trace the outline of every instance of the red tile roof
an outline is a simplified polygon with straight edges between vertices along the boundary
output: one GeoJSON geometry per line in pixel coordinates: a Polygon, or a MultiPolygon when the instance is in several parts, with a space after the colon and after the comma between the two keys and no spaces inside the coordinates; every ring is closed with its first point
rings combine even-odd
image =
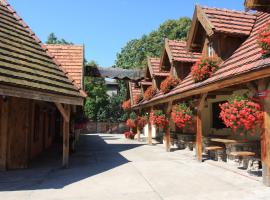
{"type": "Polygon", "coordinates": [[[250,33],[254,24],[256,17],[250,13],[237,11],[222,9],[215,8],[201,7],[206,16],[210,22],[213,26],[213,31],[216,32],[220,32],[227,33],[231,34],[244,35],[248,36],[250,33]]]}
{"type": "Polygon", "coordinates": [[[172,40],[165,39],[165,48],[171,61],[188,62],[195,62],[201,57],[201,53],[191,52],[188,51],[186,41],[172,40]]]}
{"type": "Polygon", "coordinates": [[[147,85],[151,86],[152,85],[152,81],[149,81],[143,80],[139,82],[141,83],[139,84],[143,85],[147,85]]]}
{"type": "Polygon", "coordinates": [[[148,66],[151,76],[151,77],[160,72],[160,58],[148,58],[148,66]]]}
{"type": "Polygon", "coordinates": [[[134,82],[129,82],[130,86],[130,95],[132,96],[133,100],[136,95],[141,95],[142,94],[141,89],[139,86],[138,88],[134,82]]]}
{"type": "Polygon", "coordinates": [[[158,95],[149,101],[140,104],[145,104],[171,96],[196,89],[198,89],[198,93],[201,87],[212,84],[212,83],[219,82],[229,79],[233,79],[240,75],[242,75],[268,67],[270,67],[270,58],[265,59],[261,59],[261,52],[260,54],[261,49],[258,44],[257,40],[258,30],[262,27],[268,22],[270,21],[270,13],[263,13],[260,12],[256,13],[257,19],[250,35],[245,42],[243,42],[241,46],[234,52],[232,56],[222,63],[221,62],[220,68],[214,75],[206,80],[201,82],[196,83],[195,84],[190,74],[174,89],[170,92],[164,95],[158,95]]]}
{"type": "Polygon", "coordinates": [[[82,45],[72,45],[54,44],[50,44],[46,46],[50,54],[54,56],[55,58],[69,74],[75,81],[75,82],[83,88],[83,78],[84,58],[84,46],[82,45]]]}

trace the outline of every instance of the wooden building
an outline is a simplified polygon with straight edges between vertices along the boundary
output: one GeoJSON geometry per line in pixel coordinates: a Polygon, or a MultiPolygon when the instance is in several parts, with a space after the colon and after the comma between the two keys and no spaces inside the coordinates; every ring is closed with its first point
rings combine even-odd
{"type": "MultiPolygon", "coordinates": [[[[163,108],[170,120],[170,113],[173,105],[179,102],[192,101],[196,112],[196,155],[198,160],[202,162],[203,142],[203,138],[211,135],[220,136],[224,134],[228,135],[232,135],[231,130],[225,127],[220,128],[214,123],[217,111],[215,105],[227,100],[232,94],[240,94],[248,92],[251,97],[258,97],[260,91],[269,91],[270,69],[270,58],[262,59],[261,48],[257,42],[258,32],[270,19],[270,14],[261,8],[264,12],[249,13],[222,9],[203,7],[196,5],[192,23],[186,46],[186,51],[183,57],[187,57],[191,54],[199,56],[195,58],[214,58],[220,61],[218,70],[207,79],[199,82],[195,82],[192,77],[190,71],[192,63],[187,63],[181,60],[175,65],[168,47],[171,42],[166,40],[163,54],[161,56],[161,62],[160,66],[172,74],[177,76],[181,81],[176,88],[165,94],[158,93],[151,99],[147,101],[143,101],[138,104],[133,106],[133,110],[142,111],[143,109],[152,110],[155,108],[163,108]]],[[[270,127],[269,123],[270,107],[270,93],[267,92],[265,98],[260,100],[264,110],[264,126],[256,136],[246,138],[249,140],[260,141],[261,151],[260,153],[263,171],[263,179],[264,184],[270,186],[270,147],[269,139],[270,127]]],[[[170,134],[172,126],[163,131],[166,133],[166,150],[170,151],[170,134]]],[[[181,49],[172,51],[177,54],[184,53],[181,49]]],[[[172,41],[171,43],[182,43],[172,41]]]]}
{"type": "Polygon", "coordinates": [[[71,113],[75,110],[75,106],[82,106],[86,95],[84,91],[75,82],[57,61],[49,54],[47,49],[21,18],[19,17],[6,0],[1,0],[0,3],[0,114],[0,167],[2,170],[24,168],[28,167],[29,163],[33,159],[46,149],[50,147],[53,141],[56,136],[63,138],[63,167],[68,165],[69,150],[70,120],[71,113]]]}

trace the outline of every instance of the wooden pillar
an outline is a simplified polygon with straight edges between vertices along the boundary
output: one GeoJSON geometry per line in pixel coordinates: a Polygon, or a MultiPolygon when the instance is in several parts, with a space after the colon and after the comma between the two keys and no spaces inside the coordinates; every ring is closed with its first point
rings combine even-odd
{"type": "Polygon", "coordinates": [[[197,160],[200,162],[202,162],[202,119],[201,112],[203,108],[204,102],[207,95],[208,94],[203,94],[199,100],[197,108],[197,114],[196,119],[197,117],[196,124],[197,128],[196,137],[196,152],[197,160]]]}
{"type": "Polygon", "coordinates": [[[69,167],[68,166],[69,156],[69,145],[70,127],[70,105],[63,105],[59,103],[55,103],[57,107],[63,118],[63,151],[62,166],[65,168],[69,167]]]}
{"type": "MultiPolygon", "coordinates": [[[[151,145],[152,145],[152,124],[149,119],[148,128],[148,144],[151,145]]],[[[153,110],[153,107],[151,107],[150,112],[154,111],[153,110]]]]}
{"type": "Polygon", "coordinates": [[[138,141],[140,141],[140,137],[141,131],[139,127],[137,125],[137,137],[138,141]]]}
{"type": "MultiPolygon", "coordinates": [[[[269,95],[268,93],[266,98],[261,100],[263,107],[264,121],[262,129],[261,138],[261,152],[262,170],[263,182],[265,186],[270,186],[270,93],[269,95]]],[[[261,91],[267,90],[268,92],[270,89],[269,82],[265,82],[265,80],[260,80],[258,86],[258,90],[261,91]]]]}
{"type": "Polygon", "coordinates": [[[165,133],[166,147],[166,151],[169,152],[170,152],[171,141],[170,132],[170,124],[171,116],[172,102],[170,101],[167,106],[166,112],[166,116],[168,120],[168,125],[165,129],[165,133]]]}
{"type": "MultiPolygon", "coordinates": [[[[7,97],[5,99],[1,99],[0,101],[2,101],[1,114],[1,122],[0,143],[0,154],[1,152],[0,159],[0,169],[2,170],[6,170],[7,168],[7,154],[8,136],[8,128],[9,110],[9,101],[7,97]]],[[[1,96],[0,98],[2,98],[1,96]]]]}

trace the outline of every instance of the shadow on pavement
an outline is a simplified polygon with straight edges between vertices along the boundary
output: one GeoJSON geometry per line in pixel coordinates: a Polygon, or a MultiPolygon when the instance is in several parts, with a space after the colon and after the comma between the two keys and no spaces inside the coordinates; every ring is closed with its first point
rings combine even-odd
{"type": "Polygon", "coordinates": [[[77,152],[73,153],[70,157],[70,165],[68,169],[61,169],[61,151],[53,149],[40,156],[40,158],[32,163],[29,169],[0,172],[0,191],[32,190],[43,189],[59,189],[73,183],[107,171],[129,162],[129,161],[120,154],[120,152],[132,149],[142,145],[140,144],[123,144],[116,142],[119,136],[105,137],[101,137],[100,135],[81,135],[80,142],[77,152]],[[113,140],[114,144],[108,144],[103,140],[113,140]]]}

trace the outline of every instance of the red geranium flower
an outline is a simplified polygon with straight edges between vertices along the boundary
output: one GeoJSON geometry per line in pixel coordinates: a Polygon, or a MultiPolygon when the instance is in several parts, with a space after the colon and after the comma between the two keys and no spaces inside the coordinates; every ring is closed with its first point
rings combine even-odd
{"type": "Polygon", "coordinates": [[[261,51],[262,57],[263,58],[265,58],[270,57],[270,21],[268,21],[260,30],[259,28],[258,36],[258,40],[259,44],[262,49],[261,51]]]}
{"type": "Polygon", "coordinates": [[[172,110],[171,115],[172,119],[179,128],[190,128],[192,127],[193,117],[194,116],[192,111],[185,103],[182,103],[175,105],[172,110]]]}
{"type": "Polygon", "coordinates": [[[164,94],[168,92],[179,84],[180,80],[173,76],[170,76],[168,77],[161,83],[160,88],[160,89],[164,94]]]}
{"type": "Polygon", "coordinates": [[[151,87],[148,87],[144,94],[144,100],[149,100],[155,95],[156,91],[153,86],[149,86],[151,87]]]}
{"type": "Polygon", "coordinates": [[[219,67],[216,60],[207,58],[208,59],[203,59],[197,62],[193,65],[191,70],[191,74],[195,82],[203,81],[204,80],[212,76],[213,73],[217,71],[219,67]]]}
{"type": "Polygon", "coordinates": [[[235,96],[233,96],[229,101],[220,105],[221,110],[220,117],[222,119],[226,126],[232,128],[233,132],[239,131],[242,136],[244,132],[245,133],[249,132],[250,135],[254,135],[256,130],[256,128],[261,126],[263,121],[263,114],[261,106],[257,103],[252,101],[245,97],[235,96]]]}
{"type": "Polygon", "coordinates": [[[122,105],[123,110],[127,110],[131,108],[131,103],[130,99],[128,100],[123,102],[122,105]]]}
{"type": "Polygon", "coordinates": [[[138,116],[136,120],[137,127],[138,127],[141,131],[144,127],[148,122],[148,116],[144,115],[146,116],[138,116]]]}
{"type": "Polygon", "coordinates": [[[154,110],[154,111],[150,113],[150,122],[154,125],[158,126],[159,127],[166,128],[164,127],[168,126],[169,122],[162,110],[154,110]]]}
{"type": "Polygon", "coordinates": [[[141,95],[135,95],[134,98],[134,104],[138,104],[143,98],[143,96],[141,95]]]}
{"type": "Polygon", "coordinates": [[[135,128],[136,126],[136,125],[135,121],[129,118],[126,122],[126,125],[131,128],[135,128]]]}

